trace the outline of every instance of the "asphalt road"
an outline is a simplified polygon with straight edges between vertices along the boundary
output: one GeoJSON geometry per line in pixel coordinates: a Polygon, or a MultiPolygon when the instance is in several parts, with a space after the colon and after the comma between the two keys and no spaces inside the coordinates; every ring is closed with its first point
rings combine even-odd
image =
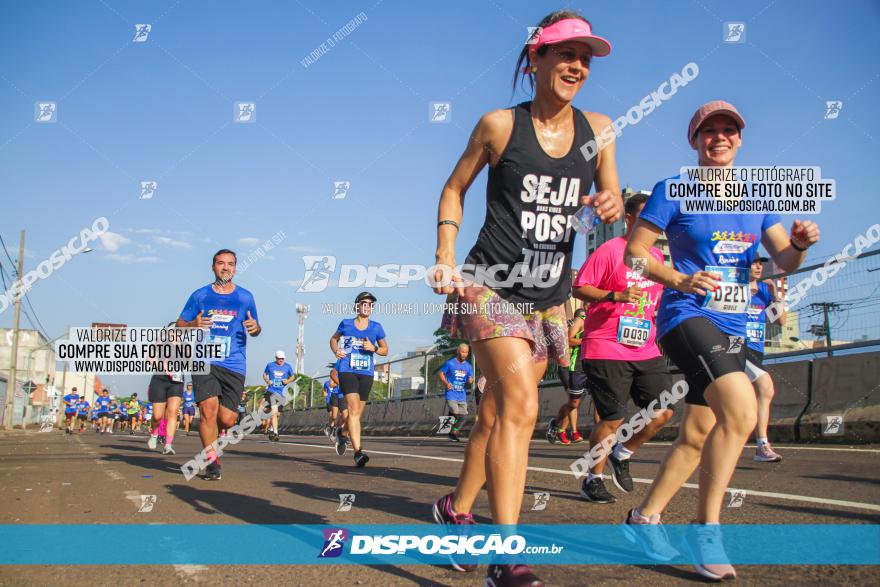
{"type": "MultiPolygon", "coordinates": [[[[338,458],[325,437],[282,436],[281,443],[269,443],[261,436],[251,436],[224,455],[222,481],[185,480],[178,468],[201,448],[195,435],[175,439],[176,456],[166,457],[147,449],[145,436],[16,432],[0,433],[0,490],[4,496],[0,524],[182,524],[402,524],[431,522],[431,502],[454,487],[465,444],[451,444],[444,437],[366,438],[365,448],[372,458],[366,469],[354,469],[350,454],[338,458]],[[350,512],[337,512],[340,493],[355,493],[356,501],[350,512]],[[158,496],[151,512],[139,512],[141,494],[158,496]]],[[[725,523],[880,523],[880,450],[875,446],[779,446],[775,447],[785,458],[780,464],[753,462],[754,447],[745,448],[731,486],[747,491],[740,507],[727,507],[722,515],[725,523]]],[[[265,584],[276,580],[293,586],[332,583],[364,585],[480,585],[484,574],[461,574],[440,566],[291,566],[263,565],[65,566],[0,566],[0,585],[85,585],[153,582],[265,584]]],[[[522,522],[533,524],[579,523],[586,524],[620,523],[628,509],[637,505],[668,446],[664,443],[646,445],[633,459],[632,472],[638,483],[632,495],[618,495],[617,504],[601,505],[585,503],[567,466],[585,450],[585,445],[552,446],[542,441],[533,441],[522,522]],[[551,497],[544,511],[532,511],[532,492],[549,492],[551,497]]],[[[616,585],[650,582],[653,586],[701,582],[689,566],[543,566],[536,568],[548,585],[616,585]]],[[[837,566],[738,566],[738,583],[769,585],[812,584],[832,585],[879,584],[879,567],[837,566]]],[[[665,523],[689,523],[696,507],[696,489],[685,487],[664,516],[665,523]]],[[[483,492],[474,509],[478,521],[489,523],[487,499],[483,492]]],[[[72,548],[95,549],[95,544],[71,544],[72,548]]],[[[271,562],[271,545],[266,545],[266,560],[271,562]]],[[[754,548],[773,549],[769,543],[754,548]]]]}

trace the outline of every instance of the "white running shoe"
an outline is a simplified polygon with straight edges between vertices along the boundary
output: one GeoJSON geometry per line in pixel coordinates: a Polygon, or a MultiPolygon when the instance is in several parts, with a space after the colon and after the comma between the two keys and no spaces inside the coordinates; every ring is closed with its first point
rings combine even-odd
{"type": "Polygon", "coordinates": [[[174,455],[176,454],[171,444],[166,444],[164,447],[163,453],[161,454],[166,455],[174,455]]]}
{"type": "Polygon", "coordinates": [[[149,449],[154,450],[156,449],[158,444],[158,440],[157,436],[153,436],[151,435],[148,440],[148,445],[149,449]]]}

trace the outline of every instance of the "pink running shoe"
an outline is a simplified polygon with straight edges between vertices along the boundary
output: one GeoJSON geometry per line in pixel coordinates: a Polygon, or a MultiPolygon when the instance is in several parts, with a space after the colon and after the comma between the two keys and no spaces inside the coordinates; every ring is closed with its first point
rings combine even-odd
{"type": "Polygon", "coordinates": [[[757,447],[755,456],[753,458],[754,461],[763,462],[778,462],[782,460],[782,457],[774,451],[769,443],[764,443],[757,447]]]}
{"type": "MultiPolygon", "coordinates": [[[[451,493],[440,498],[433,506],[433,515],[434,519],[438,524],[445,525],[471,525],[476,524],[471,513],[455,513],[452,509],[452,502],[453,494],[451,493]]],[[[463,572],[471,572],[475,570],[477,565],[458,562],[450,556],[451,565],[455,570],[463,572]]]]}

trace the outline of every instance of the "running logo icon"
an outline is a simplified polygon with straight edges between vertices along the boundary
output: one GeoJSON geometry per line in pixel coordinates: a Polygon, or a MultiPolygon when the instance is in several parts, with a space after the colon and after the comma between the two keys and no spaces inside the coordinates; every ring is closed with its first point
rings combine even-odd
{"type": "Polygon", "coordinates": [[[137,513],[148,513],[152,511],[154,506],[156,503],[156,495],[141,495],[140,500],[141,502],[137,513]]]}
{"type": "Polygon", "coordinates": [[[842,108],[842,101],[826,101],[826,111],[824,117],[826,120],[838,118],[840,112],[842,108]]]}
{"type": "Polygon", "coordinates": [[[548,504],[550,497],[549,492],[536,492],[533,494],[534,498],[534,503],[530,511],[544,511],[548,504]]]}
{"type": "Polygon", "coordinates": [[[733,336],[729,335],[729,344],[727,352],[729,354],[735,354],[739,353],[742,349],[745,342],[745,337],[739,336],[733,336]]]}
{"type": "Polygon", "coordinates": [[[332,558],[339,557],[342,553],[344,549],[344,544],[348,537],[348,531],[343,529],[335,529],[329,528],[323,530],[324,536],[324,544],[322,549],[317,558],[332,558]]]}
{"type": "Polygon", "coordinates": [[[632,265],[631,266],[632,272],[635,277],[641,277],[647,269],[648,262],[648,258],[636,257],[631,258],[632,265]]]}
{"type": "Polygon", "coordinates": [[[824,418],[825,421],[822,432],[823,436],[839,435],[843,433],[843,417],[840,415],[826,415],[824,418]]]}
{"type": "Polygon", "coordinates": [[[158,185],[156,181],[140,181],[140,194],[139,199],[144,200],[148,200],[153,198],[157,189],[158,185]]]}
{"type": "Polygon", "coordinates": [[[734,490],[732,492],[731,499],[728,505],[728,508],[740,508],[743,504],[745,498],[746,492],[742,490],[734,490]]]}
{"type": "Polygon", "coordinates": [[[234,122],[239,123],[252,123],[256,121],[256,111],[255,113],[256,104],[252,102],[236,102],[234,112],[234,122]]]}
{"type": "Polygon", "coordinates": [[[355,494],[339,494],[339,504],[337,512],[347,512],[351,510],[355,501],[355,494]]]}
{"type": "Polygon", "coordinates": [[[136,32],[132,42],[137,43],[141,43],[146,42],[151,31],[151,24],[136,24],[135,26],[136,32]]]}
{"type": "Polygon", "coordinates": [[[351,186],[351,182],[347,181],[334,181],[334,191],[332,199],[345,199],[347,193],[351,186]]]}
{"type": "Polygon", "coordinates": [[[454,416],[440,416],[439,419],[439,427],[436,434],[440,435],[443,434],[449,434],[451,431],[456,419],[454,416]]]}
{"type": "Polygon", "coordinates": [[[303,260],[305,267],[305,274],[301,284],[297,290],[298,292],[317,293],[325,290],[329,282],[329,278],[336,266],[336,256],[304,256],[303,260]]]}
{"type": "Polygon", "coordinates": [[[35,105],[35,121],[38,123],[53,123],[57,121],[57,106],[55,102],[37,102],[35,105]]]}
{"type": "Polygon", "coordinates": [[[739,22],[726,22],[724,26],[723,42],[731,44],[738,43],[745,43],[745,23],[739,22]]]}
{"type": "Polygon", "coordinates": [[[430,102],[430,123],[447,123],[451,121],[451,104],[448,102],[430,102]]]}

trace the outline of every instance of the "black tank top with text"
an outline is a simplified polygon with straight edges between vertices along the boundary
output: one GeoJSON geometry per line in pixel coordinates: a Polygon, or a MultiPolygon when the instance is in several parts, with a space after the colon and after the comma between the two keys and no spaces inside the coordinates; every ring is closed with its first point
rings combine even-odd
{"type": "Polygon", "coordinates": [[[570,223],[570,217],[579,209],[581,196],[588,195],[594,180],[597,159],[586,160],[580,148],[595,137],[584,114],[580,110],[574,109],[574,139],[568,153],[562,158],[551,158],[539,144],[531,118],[531,101],[513,107],[514,121],[511,137],[497,165],[490,168],[487,186],[487,211],[483,226],[465,262],[464,272],[471,273],[509,302],[532,304],[535,310],[543,310],[565,302],[571,291],[571,257],[576,234],[570,223]]]}

